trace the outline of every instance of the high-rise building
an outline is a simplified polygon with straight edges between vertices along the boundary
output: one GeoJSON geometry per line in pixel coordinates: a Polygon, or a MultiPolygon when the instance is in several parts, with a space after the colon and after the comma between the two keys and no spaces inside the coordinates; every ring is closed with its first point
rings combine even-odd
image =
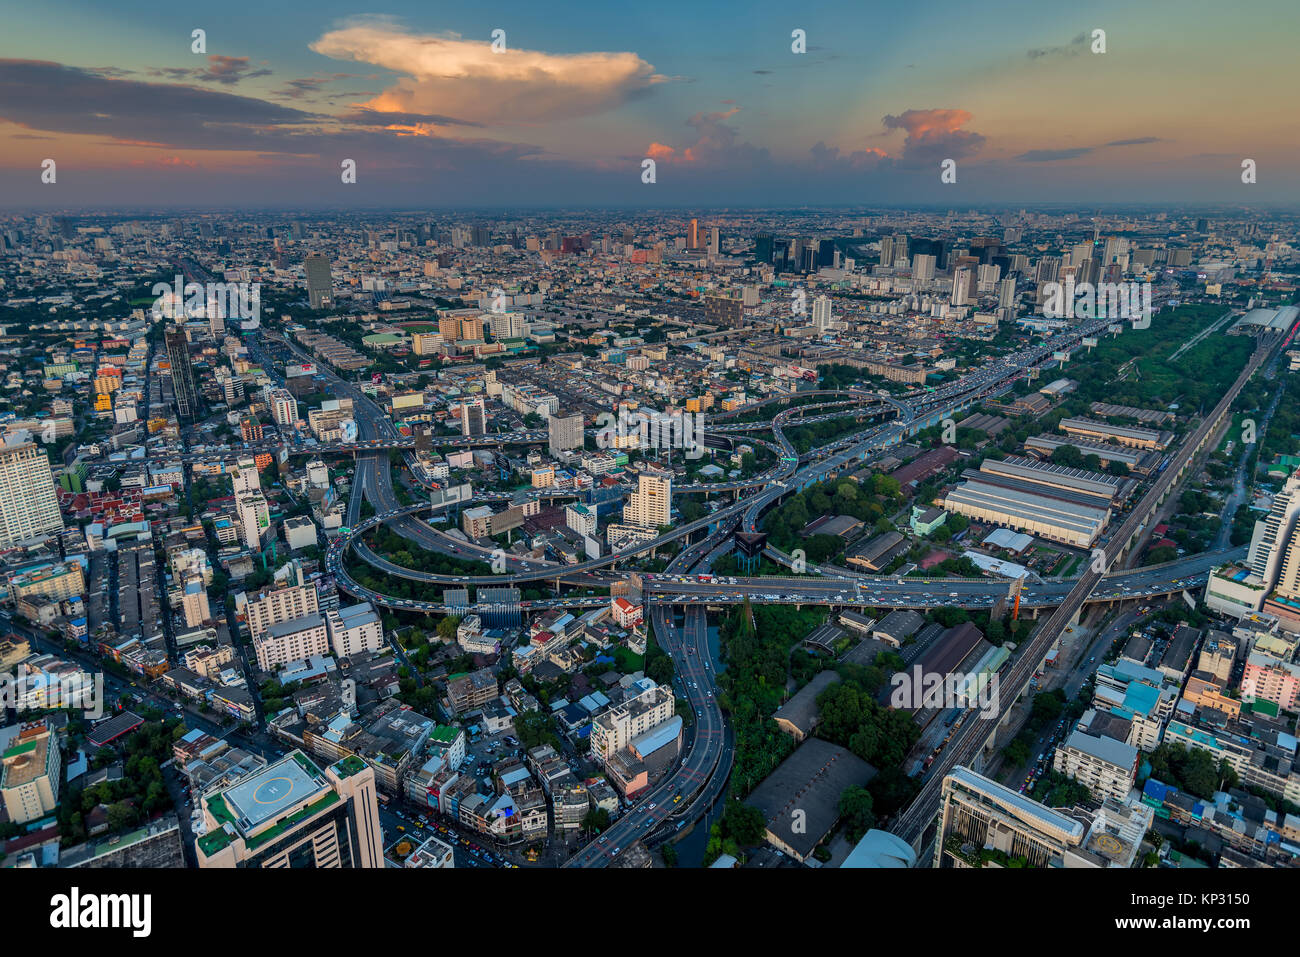
{"type": "Polygon", "coordinates": [[[913,259],[912,271],[914,280],[918,282],[929,282],[933,280],[936,267],[936,256],[918,253],[913,259]]]}
{"type": "Polygon", "coordinates": [[[250,636],[256,640],[274,625],[311,615],[319,611],[318,594],[314,584],[308,583],[278,588],[246,603],[246,620],[250,636]]]}
{"type": "Polygon", "coordinates": [[[585,442],[583,417],[580,413],[566,414],[557,413],[548,417],[548,440],[549,450],[552,456],[559,457],[562,452],[582,448],[585,442]]]}
{"type": "Polygon", "coordinates": [[[830,328],[831,320],[831,300],[825,296],[819,296],[813,301],[812,312],[812,325],[819,335],[824,333],[830,328]]]}
{"type": "Polygon", "coordinates": [[[690,219],[687,235],[687,248],[690,250],[696,250],[700,248],[698,219],[690,219]]]}
{"type": "Polygon", "coordinates": [[[720,251],[720,232],[718,226],[710,227],[709,234],[708,253],[712,256],[718,256],[720,251]]]}
{"type": "Polygon", "coordinates": [[[623,514],[624,523],[635,526],[655,528],[669,524],[670,518],[671,491],[672,479],[670,473],[646,470],[638,475],[638,490],[630,495],[623,514]]]}
{"type": "Polygon", "coordinates": [[[730,327],[740,327],[743,323],[743,304],[741,299],[727,295],[705,295],[704,300],[706,322],[715,323],[730,327]]]}
{"type": "Polygon", "coordinates": [[[879,244],[880,249],[879,264],[886,267],[893,265],[894,257],[894,247],[893,238],[889,236],[885,236],[880,239],[879,244]]]}
{"type": "Polygon", "coordinates": [[[966,267],[960,267],[954,271],[953,278],[951,300],[952,305],[965,305],[970,297],[971,275],[971,270],[966,267]]]}
{"type": "Polygon", "coordinates": [[[188,349],[188,339],[183,329],[176,328],[165,331],[164,337],[170,368],[171,381],[179,418],[183,421],[193,420],[198,412],[198,395],[188,349]]]}
{"type": "Polygon", "coordinates": [[[58,535],[64,528],[47,455],[22,433],[12,433],[0,449],[0,547],[9,547],[42,535],[58,535]]]}
{"type": "Polygon", "coordinates": [[[238,499],[244,495],[259,492],[261,488],[259,472],[254,459],[248,458],[239,461],[230,471],[234,496],[238,499]]]}
{"type": "Polygon", "coordinates": [[[483,400],[477,397],[463,401],[461,408],[461,422],[462,434],[468,437],[486,435],[486,414],[483,400]]]}
{"type": "Polygon", "coordinates": [[[285,389],[269,389],[266,395],[275,423],[280,426],[292,427],[297,420],[297,401],[292,393],[285,389]]]}
{"type": "Polygon", "coordinates": [[[1261,522],[1257,522],[1248,557],[1253,573],[1262,581],[1265,591],[1270,590],[1278,580],[1289,543],[1294,542],[1297,523],[1300,518],[1300,469],[1288,477],[1282,489],[1275,494],[1268,516],[1261,522]]]}
{"type": "Polygon", "coordinates": [[[244,494],[236,498],[236,507],[242,541],[250,549],[260,551],[270,527],[269,506],[264,496],[259,492],[244,494]]]}
{"type": "Polygon", "coordinates": [[[297,749],[280,760],[205,795],[200,802],[204,820],[196,844],[199,867],[384,868],[382,832],[374,771],[364,760],[352,754],[322,770],[302,752],[297,749]]]}
{"type": "Polygon", "coordinates": [[[1004,279],[1000,280],[998,289],[999,297],[999,307],[1004,308],[1009,308],[1014,307],[1016,296],[1016,281],[1012,276],[1004,279]]]}
{"type": "Polygon", "coordinates": [[[314,309],[322,309],[333,305],[331,268],[329,259],[322,254],[312,253],[303,261],[310,306],[314,309]]]}
{"type": "Polygon", "coordinates": [[[754,254],[756,260],[761,263],[770,264],[773,262],[774,249],[774,237],[769,233],[759,233],[754,236],[755,249],[754,254]]]}

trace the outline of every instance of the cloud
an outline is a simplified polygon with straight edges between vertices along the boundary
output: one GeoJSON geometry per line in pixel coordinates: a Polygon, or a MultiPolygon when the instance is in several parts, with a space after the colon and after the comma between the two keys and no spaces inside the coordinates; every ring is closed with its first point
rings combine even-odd
{"type": "Polygon", "coordinates": [[[725,122],[741,112],[741,106],[735,105],[723,112],[697,112],[685,122],[696,131],[695,141],[689,146],[678,148],[656,142],[647,147],[646,155],[661,162],[702,165],[706,166],[766,164],[769,160],[769,152],[748,142],[740,142],[737,130],[725,122]]]}
{"type": "MultiPolygon", "coordinates": [[[[233,57],[218,55],[209,55],[207,68],[160,68],[149,71],[149,75],[178,80],[189,79],[226,85],[233,85],[245,79],[271,75],[272,71],[268,69],[253,69],[248,57],[233,57]]],[[[114,71],[110,68],[93,71],[101,75],[120,78],[130,71],[114,71]]]]}
{"type": "Polygon", "coordinates": [[[466,117],[479,123],[534,123],[597,114],[613,108],[667,79],[654,73],[652,66],[632,52],[556,54],[507,47],[504,52],[494,53],[489,41],[469,41],[454,35],[414,35],[386,20],[359,21],[327,33],[310,45],[312,50],[328,57],[372,64],[403,75],[396,84],[365,105],[375,110],[466,117]]]}
{"type": "Polygon", "coordinates": [[[969,158],[979,152],[987,140],[982,134],[962,129],[973,117],[968,111],[957,109],[910,109],[899,115],[886,115],[882,122],[886,130],[903,130],[907,133],[898,162],[905,166],[915,167],[937,164],[948,158],[957,159],[969,158]]]}
{"type": "Polygon", "coordinates": [[[1093,152],[1093,147],[1076,147],[1078,148],[1054,149],[1044,149],[1030,150],[1015,157],[1015,161],[1028,162],[1051,162],[1076,158],[1093,152]]]}
{"type": "Polygon", "coordinates": [[[277,128],[316,120],[315,115],[249,97],[186,86],[114,78],[78,68],[45,61],[0,59],[0,117],[28,129],[60,133],[99,135],[132,142],[165,144],[176,148],[263,149],[277,128]]]}
{"type": "Polygon", "coordinates": [[[1118,140],[1106,143],[1105,146],[1110,147],[1118,147],[1134,145],[1142,145],[1154,143],[1164,142],[1163,138],[1152,136],[1118,140]]]}
{"type": "Polygon", "coordinates": [[[484,124],[434,114],[391,112],[378,111],[362,105],[354,108],[340,117],[342,122],[364,126],[380,126],[401,125],[412,126],[419,125],[480,127],[484,124]]]}
{"type": "Polygon", "coordinates": [[[1068,44],[1061,46],[1034,48],[1027,51],[1027,56],[1031,59],[1039,59],[1047,57],[1074,56],[1081,54],[1088,44],[1088,34],[1080,33],[1073,38],[1068,44]]]}
{"type": "Polygon", "coordinates": [[[870,148],[844,153],[837,147],[828,147],[823,141],[819,141],[810,149],[811,163],[816,170],[824,172],[847,172],[878,168],[889,159],[888,154],[880,149],[870,148]]]}

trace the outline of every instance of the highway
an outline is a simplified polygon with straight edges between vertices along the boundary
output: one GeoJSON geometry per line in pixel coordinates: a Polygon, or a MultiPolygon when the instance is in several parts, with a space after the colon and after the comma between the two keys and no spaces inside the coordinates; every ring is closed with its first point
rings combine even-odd
{"type": "MultiPolygon", "coordinates": [[[[1067,625],[1072,622],[1103,578],[1091,563],[1047,622],[1038,628],[999,680],[999,711],[996,718],[965,722],[938,760],[912,803],[894,822],[892,831],[915,845],[922,840],[924,833],[938,812],[943,779],[956,765],[975,767],[981,750],[1011,707],[1028,686],[1028,681],[1067,625]]],[[[1281,340],[1279,336],[1266,333],[1241,374],[1215,408],[1180,446],[1177,454],[1104,548],[1106,568],[1120,558],[1141,531],[1220,425],[1242,387],[1272,353],[1281,340]]]]}

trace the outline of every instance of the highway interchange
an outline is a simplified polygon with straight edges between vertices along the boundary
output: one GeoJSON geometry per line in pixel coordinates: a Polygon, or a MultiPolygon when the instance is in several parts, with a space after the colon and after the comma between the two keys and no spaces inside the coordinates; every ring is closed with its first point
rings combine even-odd
{"type": "MultiPolygon", "coordinates": [[[[804,418],[800,406],[787,407],[764,423],[733,423],[718,430],[770,429],[781,454],[774,467],[748,481],[674,490],[732,491],[739,497],[696,522],[682,523],[649,542],[601,558],[567,565],[510,560],[503,574],[456,576],[400,567],[369,550],[360,539],[381,523],[424,548],[463,558],[483,558],[482,553],[438,531],[416,515],[430,505],[401,506],[392,485],[388,448],[411,449],[380,408],[354,385],[321,370],[334,395],[353,398],[358,437],[346,532],[330,542],[325,565],[343,590],[386,607],[426,613],[446,613],[443,603],[390,597],[361,585],[346,571],[348,550],[387,574],[452,588],[544,582],[591,584],[621,562],[673,541],[686,540],[682,550],[663,573],[643,576],[644,597],[659,645],[673,658],[678,696],[687,699],[694,716],[679,765],[599,838],[575,853],[569,866],[605,866],[634,840],[663,835],[704,812],[725,789],[733,745],[716,696],[716,667],[708,649],[706,608],[757,598],[762,601],[867,608],[988,607],[1006,593],[1006,587],[992,580],[894,578],[837,573],[811,577],[723,578],[709,574],[712,562],[729,551],[735,530],[758,531],[762,513],[785,496],[857,465],[988,397],[1005,393],[1019,376],[1105,329],[1108,320],[1090,320],[1045,342],[1000,359],[940,389],[892,397],[867,392],[835,393],[826,405],[870,404],[867,414],[876,420],[888,409],[892,417],[800,457],[782,430],[804,418]],[[362,519],[362,499],[372,502],[376,515],[362,519]],[[683,626],[674,624],[676,609],[682,609],[683,626]]],[[[1100,575],[1088,567],[1081,578],[1027,583],[1021,606],[1057,609],[1012,663],[1002,700],[1008,709],[1058,633],[1089,602],[1147,598],[1199,587],[1210,568],[1240,553],[1239,549],[1191,556],[1166,565],[1100,575]]],[[[915,843],[936,809],[937,784],[954,764],[975,761],[989,731],[974,732],[978,722],[968,722],[929,775],[918,798],[895,822],[895,830],[915,843]]],[[[1109,565],[1145,526],[1145,517],[1182,470],[1169,468],[1106,547],[1109,565]]],[[[439,443],[499,445],[544,443],[546,433],[527,430],[458,443],[455,437],[438,438],[439,443]]],[[[526,610],[557,606],[580,608],[607,605],[606,596],[559,597],[522,603],[526,610]]],[[[1276,342],[1262,348],[1224,402],[1229,403],[1276,342]]],[[[1212,424],[1212,415],[1183,447],[1188,450],[1212,424]]]]}

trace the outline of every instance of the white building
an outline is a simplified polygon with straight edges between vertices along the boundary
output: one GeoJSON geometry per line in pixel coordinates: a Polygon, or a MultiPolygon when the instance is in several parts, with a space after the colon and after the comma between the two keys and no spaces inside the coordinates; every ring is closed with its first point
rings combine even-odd
{"type": "Polygon", "coordinates": [[[282,665],[317,655],[329,654],[329,638],[325,622],[318,613],[272,625],[258,638],[253,641],[256,658],[260,669],[269,672],[282,665]]]}
{"type": "Polygon", "coordinates": [[[367,651],[377,651],[383,646],[384,640],[381,619],[370,603],[366,602],[329,611],[326,618],[331,645],[336,656],[345,657],[367,651]]]}
{"type": "Polygon", "coordinates": [[[6,437],[4,446],[0,448],[0,547],[8,547],[44,535],[58,535],[64,528],[49,462],[45,452],[38,449],[28,433],[16,432],[6,437]]]}

